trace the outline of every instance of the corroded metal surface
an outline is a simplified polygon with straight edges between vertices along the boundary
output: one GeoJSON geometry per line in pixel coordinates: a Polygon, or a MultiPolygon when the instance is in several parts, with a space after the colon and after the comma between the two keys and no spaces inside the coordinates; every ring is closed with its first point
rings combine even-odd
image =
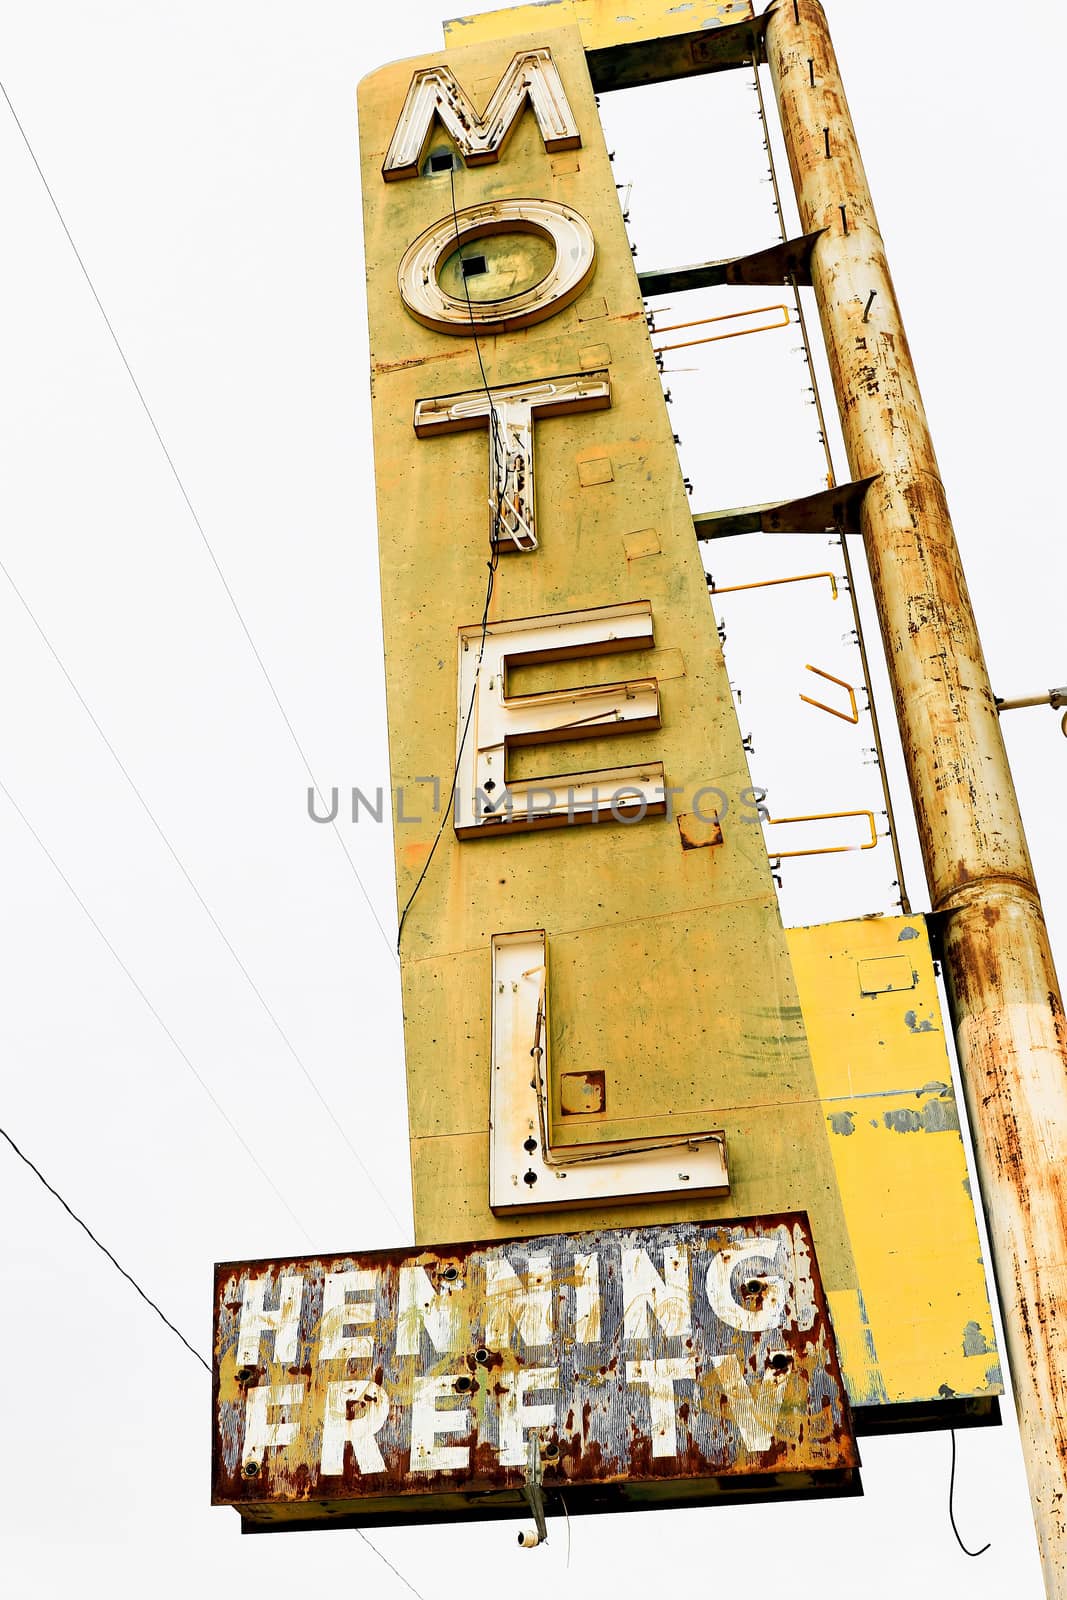
{"type": "Polygon", "coordinates": [[[231,1504],[253,1522],[299,1523],[351,1514],[407,1521],[472,1508],[509,1514],[517,1509],[535,1439],[547,1498],[565,1488],[570,1509],[601,1507],[608,1488],[617,1503],[690,1501],[731,1490],[773,1494],[854,1489],[859,1457],[806,1217],[787,1216],[542,1236],[525,1240],[271,1262],[223,1264],[215,1270],[213,1504],[231,1504]]]}
{"type": "Polygon", "coordinates": [[[853,478],[878,475],[863,504],[862,523],[933,905],[941,921],[947,984],[994,1252],[1028,1474],[1049,1594],[1058,1594],[1067,1565],[1067,1321],[1056,1313],[1067,1301],[1067,1042],[1061,998],[991,689],[919,390],[825,18],[818,0],[788,0],[773,11],[765,41],[804,231],[824,230],[812,253],[811,268],[853,478]]]}

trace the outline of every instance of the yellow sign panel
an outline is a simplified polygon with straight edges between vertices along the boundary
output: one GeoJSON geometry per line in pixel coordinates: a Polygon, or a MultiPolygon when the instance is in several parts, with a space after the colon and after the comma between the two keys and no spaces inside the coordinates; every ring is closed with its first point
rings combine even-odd
{"type": "Polygon", "coordinates": [[[631,4],[616,0],[536,0],[531,4],[447,20],[444,24],[445,41],[450,50],[497,39],[507,39],[531,29],[578,25],[584,47],[589,50],[714,28],[750,19],[754,15],[751,0],[694,0],[680,4],[670,0],[636,0],[631,4]]]}
{"type": "MultiPolygon", "coordinates": [[[[591,24],[549,30],[544,6],[513,11],[508,35],[381,69],[360,86],[360,110],[379,524],[416,1232],[422,1243],[808,1211],[852,1399],[864,1407],[997,1392],[989,1316],[923,925],[885,920],[784,933],[672,434],[584,54],[591,24]]],[[[704,26],[704,8],[670,14],[682,29],[704,26]]],[[[633,13],[650,32],[664,32],[662,10],[633,13]]]]}

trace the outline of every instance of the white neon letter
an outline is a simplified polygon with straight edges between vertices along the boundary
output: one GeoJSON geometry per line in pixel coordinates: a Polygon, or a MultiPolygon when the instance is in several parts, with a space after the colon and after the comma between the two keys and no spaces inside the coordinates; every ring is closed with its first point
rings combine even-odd
{"type": "Polygon", "coordinates": [[[763,1237],[720,1249],[713,1258],[707,1270],[706,1283],[709,1301],[716,1316],[729,1326],[742,1331],[761,1332],[782,1325],[788,1296],[788,1283],[781,1276],[760,1274],[761,1304],[751,1308],[742,1305],[734,1296],[732,1282],[734,1269],[743,1262],[754,1260],[775,1262],[780,1242],[774,1237],[763,1237]]]}
{"type": "Polygon", "coordinates": [[[260,1358],[260,1341],[263,1333],[270,1331],[274,1334],[274,1362],[292,1362],[296,1356],[304,1284],[302,1276],[284,1273],[278,1281],[279,1302],[276,1308],[266,1308],[264,1304],[270,1280],[268,1274],[245,1281],[238,1336],[237,1359],[238,1365],[258,1365],[260,1358]]]}
{"type": "Polygon", "coordinates": [[[576,1342],[580,1344],[597,1343],[601,1336],[601,1308],[599,1256],[595,1252],[588,1255],[575,1254],[576,1312],[576,1342]]]}
{"type": "Polygon", "coordinates": [[[492,1348],[509,1344],[512,1325],[518,1330],[527,1346],[534,1347],[549,1345],[552,1341],[552,1279],[550,1256],[530,1256],[525,1284],[504,1257],[486,1257],[486,1303],[487,1311],[486,1342],[492,1348]]]}
{"type": "Polygon", "coordinates": [[[246,1399],[244,1439],[242,1455],[243,1464],[260,1463],[265,1449],[283,1447],[293,1442],[299,1430],[299,1423],[284,1419],[271,1419],[270,1413],[283,1407],[296,1406],[303,1401],[306,1385],[304,1379],[294,1383],[256,1386],[248,1390],[246,1399]]]}
{"type": "Polygon", "coordinates": [[[770,1448],[774,1429],[781,1407],[788,1370],[779,1373],[767,1369],[758,1383],[748,1381],[737,1356],[731,1354],[724,1356],[711,1356],[711,1363],[728,1398],[733,1417],[745,1447],[752,1452],[765,1452],[770,1448]]]}
{"type": "Polygon", "coordinates": [[[324,1282],[322,1315],[320,1327],[320,1359],[359,1358],[371,1359],[374,1341],[370,1337],[351,1333],[350,1329],[357,1326],[374,1325],[376,1317],[375,1300],[376,1272],[366,1270],[350,1270],[344,1272],[327,1274],[324,1282]],[[371,1298],[350,1298],[367,1295],[371,1298]]]}
{"type": "Polygon", "coordinates": [[[398,284],[404,305],[415,320],[439,332],[469,337],[473,333],[505,332],[541,323],[572,303],[581,294],[593,275],[596,259],[595,238],[588,222],[579,212],[559,202],[536,198],[490,200],[447,214],[415,239],[405,251],[398,269],[398,284]],[[471,300],[449,293],[440,282],[441,267],[454,253],[496,234],[532,233],[548,243],[554,252],[552,267],[537,282],[516,293],[501,292],[500,298],[471,300]]]}
{"type": "Polygon", "coordinates": [[[695,1358],[691,1357],[628,1361],[626,1365],[626,1380],[628,1384],[639,1384],[648,1387],[650,1406],[652,1450],[653,1457],[677,1456],[677,1436],[674,1386],[676,1382],[695,1379],[695,1358]]]}
{"type": "Polygon", "coordinates": [[[457,749],[459,767],[454,824],[458,838],[484,837],[494,830],[597,821],[609,815],[614,792],[621,786],[638,790],[647,801],[647,816],[664,814],[662,763],[566,774],[553,785],[541,778],[511,779],[507,773],[510,748],[637,732],[660,727],[658,680],[648,677],[582,688],[522,695],[508,693],[509,670],[523,665],[653,648],[652,605],[643,600],[568,613],[488,623],[484,633],[481,624],[460,628],[457,749]],[[475,707],[466,726],[473,694],[475,707]]]}
{"type": "Polygon", "coordinates": [[[455,1397],[455,1378],[451,1375],[421,1377],[414,1380],[412,1405],[410,1471],[417,1472],[463,1470],[468,1466],[470,1451],[467,1445],[444,1446],[438,1443],[438,1436],[443,1434],[466,1433],[470,1431],[470,1414],[467,1408],[461,1407],[442,1412],[437,1409],[437,1398],[445,1396],[455,1397]]]}
{"type": "Polygon", "coordinates": [[[546,148],[550,152],[581,147],[581,137],[558,71],[547,47],[516,53],[480,116],[446,64],[415,72],[381,171],[386,182],[417,176],[430,144],[435,120],[441,124],[469,165],[496,162],[528,98],[546,148]]]}
{"type": "Polygon", "coordinates": [[[384,1472],[385,1464],[375,1436],[387,1420],[390,1401],[382,1389],[368,1380],[358,1379],[330,1383],[327,1388],[324,1410],[320,1469],[323,1475],[339,1475],[344,1471],[344,1445],[350,1442],[361,1474],[384,1472]],[[354,1414],[349,1416],[349,1406],[354,1414]]]}
{"type": "Polygon", "coordinates": [[[556,1408],[553,1402],[528,1405],[525,1397],[529,1391],[557,1390],[559,1378],[558,1367],[544,1368],[522,1368],[503,1381],[504,1391],[500,1396],[500,1465],[505,1466],[524,1466],[527,1459],[526,1430],[553,1426],[556,1420],[556,1408]]]}
{"type": "Polygon", "coordinates": [[[438,1294],[424,1268],[417,1266],[401,1266],[399,1273],[397,1355],[418,1356],[421,1350],[421,1330],[425,1329],[435,1350],[440,1354],[453,1352],[458,1346],[460,1331],[461,1288],[454,1290],[451,1284],[443,1283],[438,1294]]]}
{"type": "Polygon", "coordinates": [[[515,385],[419,400],[414,411],[414,431],[419,438],[485,427],[489,436],[489,484],[490,538],[504,551],[529,551],[536,550],[534,420],[610,406],[610,384],[606,370],[591,373],[544,379],[515,385]]]}
{"type": "Polygon", "coordinates": [[[685,1246],[679,1243],[667,1246],[664,1251],[664,1278],[656,1271],[647,1252],[642,1249],[627,1249],[622,1252],[622,1265],[625,1336],[631,1339],[648,1339],[651,1335],[649,1313],[650,1307],[665,1335],[680,1336],[691,1334],[691,1316],[688,1259],[685,1246]]]}

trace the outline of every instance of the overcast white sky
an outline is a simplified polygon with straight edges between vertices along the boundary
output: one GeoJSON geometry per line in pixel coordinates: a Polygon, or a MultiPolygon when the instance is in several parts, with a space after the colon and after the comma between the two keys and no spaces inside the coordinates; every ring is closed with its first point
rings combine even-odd
{"type": "MultiPolygon", "coordinates": [[[[11,804],[1,793],[3,1124],[206,1355],[213,1260],[393,1245],[411,1238],[397,970],[332,833],[307,821],[302,766],[9,114],[0,102],[5,247],[0,254],[0,562],[0,778],[184,1053],[168,1038],[11,804]],[[14,591],[15,583],[278,1021],[271,1022],[129,788],[14,591]],[[191,1063],[270,1175],[280,1200],[194,1078],[191,1063]],[[297,1056],[335,1110],[358,1161],[301,1075],[297,1056]]],[[[438,47],[441,0],[375,9],[328,2],[9,0],[0,12],[0,71],[319,782],[370,787],[387,781],[355,133],[355,83],[380,63],[438,47]]],[[[1043,0],[932,7],[927,0],[829,0],[831,22],[903,306],[997,692],[1042,691],[1067,681],[1061,505],[1063,316],[1047,264],[1063,258],[1059,139],[1063,21],[1043,0]]],[[[1,1147],[4,1434],[0,1489],[5,1594],[50,1600],[77,1590],[116,1598],[325,1590],[401,1596],[405,1586],[350,1532],[240,1540],[236,1514],[208,1507],[209,1380],[10,1152],[1,1147]]],[[[958,1553],[946,1519],[949,1440],[941,1435],[864,1442],[864,1500],[576,1523],[568,1575],[628,1595],[673,1582],[705,1591],[743,1585],[836,1599],[909,1593],[1034,1600],[1042,1593],[1014,1425],[962,1436],[957,1515],[966,1538],[993,1548],[977,1562],[958,1553]]],[[[775,239],[753,96],[739,76],[656,91],[656,101],[605,97],[603,110],[643,267],[735,253],[775,239]]],[[[688,353],[671,379],[684,460],[700,510],[815,489],[822,469],[794,330],[688,353]]],[[[782,796],[859,797],[875,782],[857,746],[796,744],[797,663],[814,635],[830,668],[848,619],[818,609],[748,611],[722,606],[755,776],[782,796]]],[[[566,1538],[526,1554],[500,1526],[379,1532],[375,1542],[426,1598],[457,1594],[485,1576],[518,1599],[565,1581],[566,1538]]],[[[1060,858],[1067,743],[1048,709],[1014,713],[1006,731],[1055,943],[1067,964],[1067,882],[1060,858]]],[[[804,922],[892,907],[885,850],[839,876],[797,868],[785,878],[786,919],[804,922]]],[[[363,823],[345,838],[383,924],[395,926],[389,832],[363,823]]],[[[747,540],[710,563],[720,584],[813,560],[811,547],[754,550],[747,540]]],[[[925,904],[907,839],[915,904],[925,904]]]]}

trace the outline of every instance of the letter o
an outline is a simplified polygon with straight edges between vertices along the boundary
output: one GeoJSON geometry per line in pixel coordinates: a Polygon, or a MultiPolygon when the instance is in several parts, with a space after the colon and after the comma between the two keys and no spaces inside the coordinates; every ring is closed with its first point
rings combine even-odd
{"type": "Polygon", "coordinates": [[[594,273],[596,254],[594,237],[588,222],[575,209],[553,201],[537,199],[513,199],[470,206],[435,223],[408,246],[398,268],[398,286],[406,309],[419,323],[443,333],[501,332],[528,327],[554,315],[579,297],[594,273]],[[530,232],[547,240],[555,250],[553,266],[538,283],[519,293],[493,301],[471,302],[445,293],[437,278],[445,253],[498,233],[530,232]]]}

